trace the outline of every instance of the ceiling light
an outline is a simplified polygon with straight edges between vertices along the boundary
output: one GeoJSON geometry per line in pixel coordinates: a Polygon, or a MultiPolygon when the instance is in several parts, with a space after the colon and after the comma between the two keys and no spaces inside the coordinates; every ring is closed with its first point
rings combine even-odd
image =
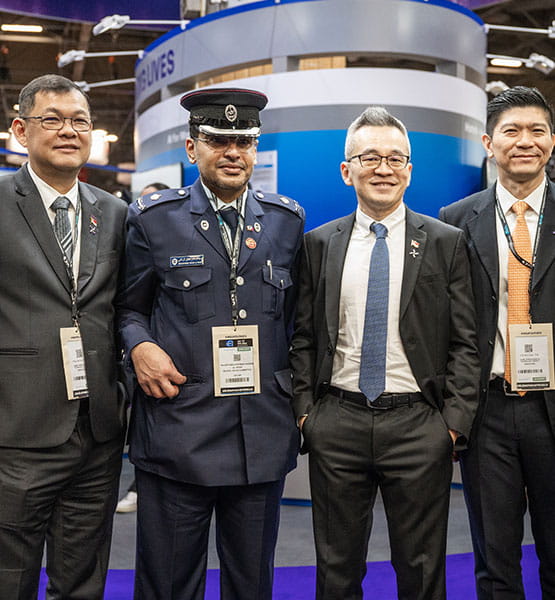
{"type": "Polygon", "coordinates": [[[529,68],[534,68],[539,71],[546,75],[550,74],[555,67],[555,62],[551,59],[545,56],[536,53],[532,53],[526,61],[525,66],[529,68]]]}
{"type": "Polygon", "coordinates": [[[125,56],[130,56],[134,55],[142,58],[144,52],[143,50],[103,52],[87,52],[84,50],[69,50],[58,57],[57,67],[62,68],[74,62],[81,61],[85,58],[94,57],[125,56]]]}
{"type": "Polygon", "coordinates": [[[6,32],[29,33],[40,33],[43,31],[43,27],[40,25],[34,25],[12,24],[3,24],[0,26],[0,30],[6,32]]]}
{"type": "Polygon", "coordinates": [[[93,27],[93,34],[96,36],[114,29],[120,29],[128,24],[141,25],[179,25],[184,30],[186,26],[190,21],[188,20],[132,20],[129,15],[120,15],[117,14],[105,17],[93,27]]]}
{"type": "Polygon", "coordinates": [[[501,67],[518,68],[522,66],[524,61],[520,59],[507,57],[495,57],[490,59],[490,64],[493,66],[501,67]]]}
{"type": "Polygon", "coordinates": [[[93,83],[89,83],[85,81],[75,81],[74,83],[79,87],[85,92],[89,92],[93,88],[109,86],[122,84],[133,83],[135,82],[135,78],[126,78],[124,79],[119,79],[102,81],[93,83]]]}
{"type": "Polygon", "coordinates": [[[505,82],[501,81],[492,81],[487,83],[485,87],[485,91],[495,96],[510,88],[505,82]]]}
{"type": "Polygon", "coordinates": [[[107,134],[105,138],[107,142],[113,143],[117,142],[119,139],[119,137],[115,134],[107,134]]]}
{"type": "Polygon", "coordinates": [[[5,131],[0,131],[0,138],[1,140],[5,140],[9,139],[11,134],[9,132],[5,131]]]}

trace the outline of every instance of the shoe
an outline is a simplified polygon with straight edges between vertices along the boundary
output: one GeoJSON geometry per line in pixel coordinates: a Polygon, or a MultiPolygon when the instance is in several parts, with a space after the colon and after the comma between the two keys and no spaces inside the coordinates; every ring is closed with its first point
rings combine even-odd
{"type": "Polygon", "coordinates": [[[124,513],[135,512],[137,509],[137,492],[129,491],[126,496],[119,501],[116,508],[116,513],[124,513]]]}

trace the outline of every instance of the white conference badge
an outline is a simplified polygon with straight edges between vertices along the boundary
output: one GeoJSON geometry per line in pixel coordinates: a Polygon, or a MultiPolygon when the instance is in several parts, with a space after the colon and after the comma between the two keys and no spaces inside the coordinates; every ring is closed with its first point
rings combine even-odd
{"type": "Polygon", "coordinates": [[[213,356],[214,382],[214,392],[217,397],[236,395],[256,394],[260,393],[260,374],[258,328],[257,324],[243,326],[221,326],[212,328],[213,356]]]}
{"type": "Polygon", "coordinates": [[[511,388],[515,391],[546,390],[555,389],[554,365],[553,328],[552,323],[535,323],[520,325],[509,325],[509,338],[511,362],[511,388]]]}
{"type": "Polygon", "coordinates": [[[79,329],[76,327],[66,327],[60,329],[60,337],[66,386],[68,396],[68,400],[77,400],[88,396],[88,390],[86,374],[82,341],[79,329]]]}

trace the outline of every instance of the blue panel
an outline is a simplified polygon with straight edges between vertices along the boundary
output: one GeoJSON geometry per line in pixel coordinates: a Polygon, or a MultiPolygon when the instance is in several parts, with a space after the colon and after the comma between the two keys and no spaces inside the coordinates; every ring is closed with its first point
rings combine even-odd
{"type": "MultiPolygon", "coordinates": [[[[346,132],[342,129],[329,131],[285,132],[261,135],[259,151],[278,150],[278,191],[295,199],[303,205],[307,214],[307,230],[351,212],[357,207],[354,189],[344,184],[340,172],[346,132]]],[[[443,135],[419,132],[410,132],[413,168],[411,184],[406,193],[405,199],[409,207],[416,211],[436,217],[441,207],[479,190],[481,183],[481,167],[485,152],[480,143],[443,135]]],[[[138,167],[141,171],[181,161],[184,165],[184,185],[191,185],[198,176],[197,167],[189,164],[184,148],[179,148],[159,155],[141,163],[138,167]]]]}

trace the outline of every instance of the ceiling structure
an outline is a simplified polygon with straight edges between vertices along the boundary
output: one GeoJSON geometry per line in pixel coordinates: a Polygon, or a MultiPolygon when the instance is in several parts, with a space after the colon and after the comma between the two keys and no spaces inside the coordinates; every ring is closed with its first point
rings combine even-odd
{"type": "MultiPolygon", "coordinates": [[[[0,131],[7,131],[15,114],[13,109],[22,86],[33,78],[45,73],[59,73],[74,80],[92,83],[133,77],[136,56],[108,56],[88,58],[61,68],[57,67],[57,57],[70,50],[80,49],[89,52],[116,52],[141,50],[160,37],[165,29],[127,27],[97,36],[92,33],[93,23],[39,18],[0,11],[0,23],[41,24],[45,28],[41,34],[17,34],[0,32],[0,131]]],[[[110,165],[133,161],[134,84],[129,84],[95,87],[89,91],[95,126],[118,136],[119,142],[110,145],[110,165]]],[[[555,0],[509,0],[476,11],[485,23],[547,29],[555,19],[555,0]]],[[[488,53],[527,58],[533,52],[555,60],[555,40],[544,35],[491,30],[488,35],[488,53]]],[[[537,87],[555,104],[555,70],[548,75],[525,67],[517,69],[488,67],[488,81],[502,80],[508,85],[528,85],[537,87]]],[[[115,172],[89,169],[88,181],[112,191],[118,187],[115,172]]],[[[5,165],[5,155],[0,154],[0,166],[5,165]]]]}

